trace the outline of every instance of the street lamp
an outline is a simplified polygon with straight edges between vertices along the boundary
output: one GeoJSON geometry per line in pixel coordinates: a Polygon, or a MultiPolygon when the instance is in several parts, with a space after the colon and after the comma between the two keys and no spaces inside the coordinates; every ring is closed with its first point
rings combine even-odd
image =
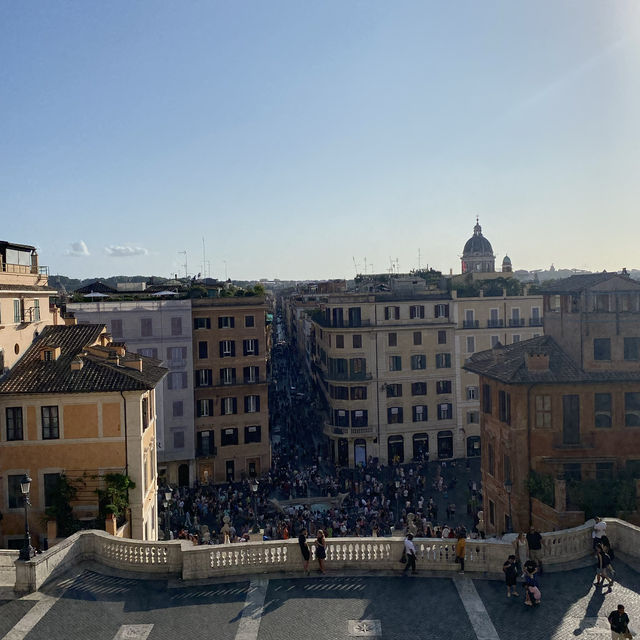
{"type": "Polygon", "coordinates": [[[254,531],[256,534],[259,530],[258,524],[257,501],[257,496],[258,488],[259,484],[256,478],[254,477],[251,482],[251,488],[253,493],[254,499],[254,510],[255,522],[254,531]]]}
{"type": "Polygon", "coordinates": [[[399,492],[400,484],[401,484],[399,480],[395,480],[396,494],[396,523],[398,522],[399,518],[399,492]]]}
{"type": "Polygon", "coordinates": [[[165,500],[163,501],[163,505],[165,509],[164,517],[165,531],[165,540],[169,540],[170,537],[169,532],[170,524],[169,519],[169,507],[171,502],[172,496],[172,490],[170,486],[167,486],[164,493],[165,500]]]}
{"type": "Polygon", "coordinates": [[[513,530],[512,521],[512,510],[511,495],[513,486],[509,478],[504,484],[505,490],[508,496],[509,515],[508,528],[507,532],[511,534],[513,530]]]}
{"type": "Polygon", "coordinates": [[[19,558],[24,561],[28,561],[35,555],[35,551],[30,543],[30,535],[28,521],[28,506],[30,506],[29,496],[32,479],[25,473],[20,483],[22,494],[24,498],[24,546],[20,551],[19,558]]]}

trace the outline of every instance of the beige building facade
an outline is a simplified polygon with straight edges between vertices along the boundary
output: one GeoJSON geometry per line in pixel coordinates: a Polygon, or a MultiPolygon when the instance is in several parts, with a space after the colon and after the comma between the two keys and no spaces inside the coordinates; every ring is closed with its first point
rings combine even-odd
{"type": "Polygon", "coordinates": [[[56,309],[49,304],[49,298],[57,292],[48,286],[47,268],[39,265],[37,252],[34,246],[0,241],[0,375],[13,365],[23,354],[31,344],[35,336],[47,325],[58,324],[60,320],[56,309]]]}

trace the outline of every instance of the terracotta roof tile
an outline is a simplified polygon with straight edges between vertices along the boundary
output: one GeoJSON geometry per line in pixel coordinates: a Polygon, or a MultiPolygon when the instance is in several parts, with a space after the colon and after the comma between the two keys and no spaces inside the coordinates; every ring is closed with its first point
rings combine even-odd
{"type": "Polygon", "coordinates": [[[81,393],[144,390],[154,388],[167,372],[166,368],[159,366],[159,361],[135,355],[128,355],[119,359],[120,364],[98,357],[86,354],[84,349],[95,343],[104,329],[104,325],[88,325],[55,326],[46,327],[21,358],[0,382],[0,394],[31,393],[81,393]],[[59,347],[61,351],[59,357],[54,361],[41,361],[40,352],[46,347],[53,348],[59,347]],[[137,360],[142,359],[142,372],[126,366],[122,362],[137,360]],[[71,370],[71,362],[80,357],[84,363],[81,369],[71,370]]]}

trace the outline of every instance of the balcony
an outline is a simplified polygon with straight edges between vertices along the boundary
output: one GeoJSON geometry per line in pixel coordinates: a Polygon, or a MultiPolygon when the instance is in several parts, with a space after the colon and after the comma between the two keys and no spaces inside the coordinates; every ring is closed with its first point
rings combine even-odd
{"type": "Polygon", "coordinates": [[[479,328],[479,320],[463,320],[463,328],[466,329],[472,329],[479,328]]]}
{"type": "Polygon", "coordinates": [[[542,327],[543,325],[543,318],[539,317],[540,318],[530,318],[529,321],[529,326],[532,327],[542,327]]]}
{"type": "Polygon", "coordinates": [[[487,321],[487,328],[503,328],[504,326],[504,320],[502,319],[491,319],[487,321]]]}
{"type": "Polygon", "coordinates": [[[207,451],[201,448],[196,448],[196,457],[216,457],[217,455],[217,447],[215,446],[210,446],[207,451]]]}
{"type": "Polygon", "coordinates": [[[330,436],[354,437],[361,437],[361,436],[374,433],[374,429],[372,425],[356,427],[337,426],[325,422],[323,430],[324,435],[330,436]]]}
{"type": "Polygon", "coordinates": [[[234,378],[230,380],[220,379],[217,383],[212,385],[214,387],[229,387],[236,386],[251,385],[263,383],[267,382],[266,379],[261,379],[260,376],[256,376],[252,378],[239,378],[241,379],[234,378]]]}
{"type": "Polygon", "coordinates": [[[322,314],[318,314],[312,314],[312,320],[323,328],[340,329],[352,329],[372,326],[372,321],[368,319],[364,319],[359,321],[350,322],[344,319],[342,323],[334,324],[322,314]]]}
{"type": "Polygon", "coordinates": [[[338,381],[367,381],[372,379],[372,373],[358,374],[334,373],[326,372],[326,379],[333,382],[338,381]]]}
{"type": "Polygon", "coordinates": [[[525,325],[525,319],[523,318],[512,318],[508,320],[508,326],[513,328],[516,327],[524,327],[525,325]]]}

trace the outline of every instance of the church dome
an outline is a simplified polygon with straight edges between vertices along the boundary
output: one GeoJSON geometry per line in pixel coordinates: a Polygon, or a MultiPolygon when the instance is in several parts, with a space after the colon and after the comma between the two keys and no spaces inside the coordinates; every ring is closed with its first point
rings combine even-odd
{"type": "Polygon", "coordinates": [[[474,272],[487,273],[495,273],[495,258],[491,244],[482,234],[482,230],[477,217],[473,235],[465,244],[462,257],[462,273],[474,272]]]}
{"type": "Polygon", "coordinates": [[[463,256],[476,256],[480,255],[489,257],[489,256],[493,257],[493,251],[491,243],[482,234],[482,229],[478,221],[474,228],[474,234],[465,244],[463,252],[463,256]]]}

